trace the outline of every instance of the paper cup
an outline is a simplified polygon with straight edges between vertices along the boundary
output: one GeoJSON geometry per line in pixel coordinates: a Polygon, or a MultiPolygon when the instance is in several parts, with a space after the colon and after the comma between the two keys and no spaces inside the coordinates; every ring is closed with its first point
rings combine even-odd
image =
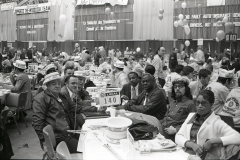
{"type": "Polygon", "coordinates": [[[111,118],[112,117],[116,117],[116,109],[112,108],[110,111],[111,118]]]}

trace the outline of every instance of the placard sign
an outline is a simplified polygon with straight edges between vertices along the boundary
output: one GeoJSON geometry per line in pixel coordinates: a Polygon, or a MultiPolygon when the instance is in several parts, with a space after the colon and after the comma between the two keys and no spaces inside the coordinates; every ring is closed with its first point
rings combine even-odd
{"type": "Polygon", "coordinates": [[[38,71],[38,63],[29,63],[28,66],[28,73],[37,73],[38,71]]]}
{"type": "Polygon", "coordinates": [[[121,104],[120,93],[121,92],[112,91],[108,91],[106,92],[102,92],[99,97],[100,106],[108,106],[117,105],[121,104]]]}
{"type": "Polygon", "coordinates": [[[98,92],[98,88],[96,87],[87,87],[86,91],[90,93],[89,94],[93,96],[94,95],[98,92]]]}
{"type": "Polygon", "coordinates": [[[98,81],[102,81],[102,77],[100,76],[91,76],[91,78],[93,81],[97,80],[98,81]]]}
{"type": "Polygon", "coordinates": [[[203,44],[203,39],[198,39],[198,43],[197,44],[198,46],[202,46],[203,44]]]}

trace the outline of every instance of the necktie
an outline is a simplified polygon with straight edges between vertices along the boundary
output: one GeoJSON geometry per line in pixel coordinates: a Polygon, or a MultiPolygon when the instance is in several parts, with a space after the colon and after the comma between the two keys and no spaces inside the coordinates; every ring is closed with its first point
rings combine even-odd
{"type": "Polygon", "coordinates": [[[136,98],[137,94],[136,96],[136,90],[134,86],[132,89],[132,99],[136,98]]]}
{"type": "Polygon", "coordinates": [[[73,101],[75,97],[75,93],[73,93],[71,97],[72,101],[73,101]]]}
{"type": "Polygon", "coordinates": [[[146,93],[145,98],[143,105],[147,105],[146,104],[148,100],[148,93],[146,93]]]}

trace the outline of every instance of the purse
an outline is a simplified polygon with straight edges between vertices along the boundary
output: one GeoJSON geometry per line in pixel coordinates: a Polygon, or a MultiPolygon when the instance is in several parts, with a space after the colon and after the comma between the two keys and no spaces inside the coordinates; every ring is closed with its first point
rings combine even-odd
{"type": "Polygon", "coordinates": [[[143,121],[141,122],[139,122],[134,124],[129,127],[129,131],[134,139],[134,140],[138,141],[136,140],[150,140],[156,137],[159,132],[158,128],[154,126],[143,121]]]}

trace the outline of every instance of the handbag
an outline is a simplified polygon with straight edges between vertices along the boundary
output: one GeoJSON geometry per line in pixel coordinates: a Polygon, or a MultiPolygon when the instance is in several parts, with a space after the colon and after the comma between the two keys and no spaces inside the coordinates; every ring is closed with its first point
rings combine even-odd
{"type": "Polygon", "coordinates": [[[141,122],[139,122],[134,124],[129,127],[129,131],[134,139],[134,140],[138,141],[136,140],[150,140],[156,137],[159,132],[159,131],[157,127],[147,123],[143,121],[141,122]]]}

